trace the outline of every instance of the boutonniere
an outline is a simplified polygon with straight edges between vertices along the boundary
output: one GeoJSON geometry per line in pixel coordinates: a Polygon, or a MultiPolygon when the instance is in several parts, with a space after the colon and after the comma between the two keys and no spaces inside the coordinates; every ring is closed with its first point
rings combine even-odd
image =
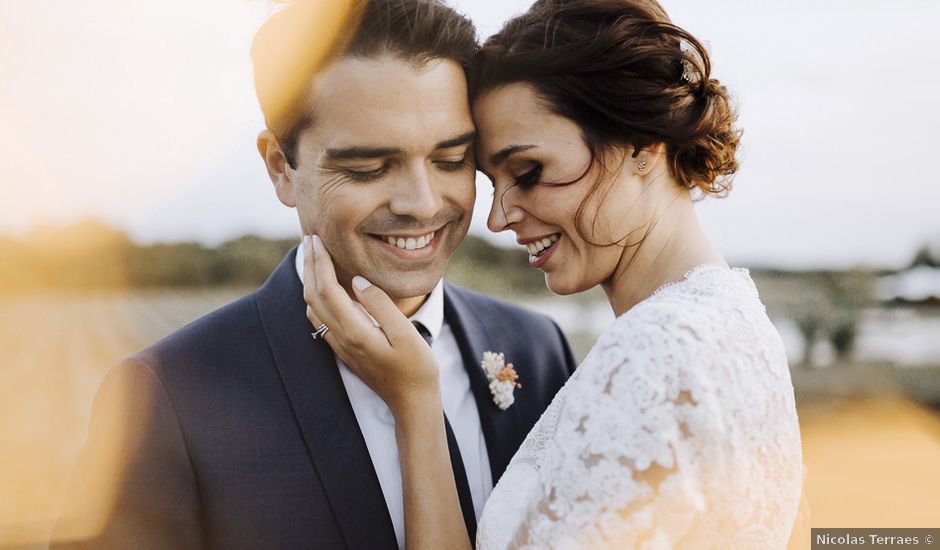
{"type": "Polygon", "coordinates": [[[505,410],[514,403],[514,389],[523,387],[517,383],[518,375],[511,363],[505,364],[504,353],[488,352],[483,353],[482,367],[487,377],[494,402],[501,410],[505,410]]]}

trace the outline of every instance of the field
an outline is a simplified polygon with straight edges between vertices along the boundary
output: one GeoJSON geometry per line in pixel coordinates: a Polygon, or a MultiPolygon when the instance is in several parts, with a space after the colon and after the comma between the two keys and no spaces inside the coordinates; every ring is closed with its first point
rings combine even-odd
{"type": "MultiPolygon", "coordinates": [[[[84,439],[92,398],[103,375],[114,362],[203,314],[243,294],[239,289],[222,290],[146,291],[25,296],[0,299],[0,461],[0,548],[42,548],[76,455],[84,439]]],[[[814,526],[936,527],[940,512],[940,416],[903,398],[889,394],[805,400],[799,402],[805,458],[810,474],[807,488],[814,526]]]]}
{"type": "Polygon", "coordinates": [[[190,291],[44,295],[32,297],[3,298],[0,304],[0,412],[0,544],[32,544],[45,539],[70,474],[71,465],[84,439],[93,396],[106,370],[118,360],[203,314],[231,300],[241,292],[233,291],[190,291]]]}

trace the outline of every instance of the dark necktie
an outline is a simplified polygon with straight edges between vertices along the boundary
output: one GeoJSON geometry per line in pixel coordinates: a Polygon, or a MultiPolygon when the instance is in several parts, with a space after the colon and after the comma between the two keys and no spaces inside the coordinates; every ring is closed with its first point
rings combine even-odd
{"type": "MultiPolygon", "coordinates": [[[[456,484],[463,517],[471,540],[471,544],[475,544],[476,521],[474,508],[465,469],[456,439],[451,426],[445,414],[444,419],[449,453],[456,484]]],[[[430,347],[432,340],[431,335],[427,328],[419,322],[414,320],[413,324],[430,347]]]]}

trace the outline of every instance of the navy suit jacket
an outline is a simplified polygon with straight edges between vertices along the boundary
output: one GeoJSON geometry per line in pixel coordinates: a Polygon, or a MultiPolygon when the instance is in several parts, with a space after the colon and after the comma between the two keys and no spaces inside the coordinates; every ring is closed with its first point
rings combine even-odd
{"type": "MultiPolygon", "coordinates": [[[[313,341],[292,250],[260,289],[196,321],[121,363],[107,374],[95,399],[87,442],[81,454],[54,536],[51,549],[177,549],[200,548],[241,549],[397,549],[396,537],[372,462],[340,377],[332,350],[322,341],[313,341]]],[[[457,339],[478,408],[495,484],[528,432],[576,366],[565,338],[551,319],[458,287],[445,285],[445,317],[457,339]],[[523,388],[515,391],[515,404],[503,412],[494,405],[480,362],[484,351],[502,352],[518,371],[523,388]]]]}

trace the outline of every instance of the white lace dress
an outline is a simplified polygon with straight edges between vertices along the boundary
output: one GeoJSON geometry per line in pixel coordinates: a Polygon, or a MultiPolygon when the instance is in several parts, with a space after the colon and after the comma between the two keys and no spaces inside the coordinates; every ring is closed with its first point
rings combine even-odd
{"type": "Polygon", "coordinates": [[[801,443],[792,385],[782,341],[767,316],[747,270],[702,266],[689,272],[682,281],[662,288],[623,315],[609,327],[536,424],[496,486],[482,513],[476,546],[478,550],[531,549],[665,548],[785,549],[797,513],[803,478],[801,443]]]}

